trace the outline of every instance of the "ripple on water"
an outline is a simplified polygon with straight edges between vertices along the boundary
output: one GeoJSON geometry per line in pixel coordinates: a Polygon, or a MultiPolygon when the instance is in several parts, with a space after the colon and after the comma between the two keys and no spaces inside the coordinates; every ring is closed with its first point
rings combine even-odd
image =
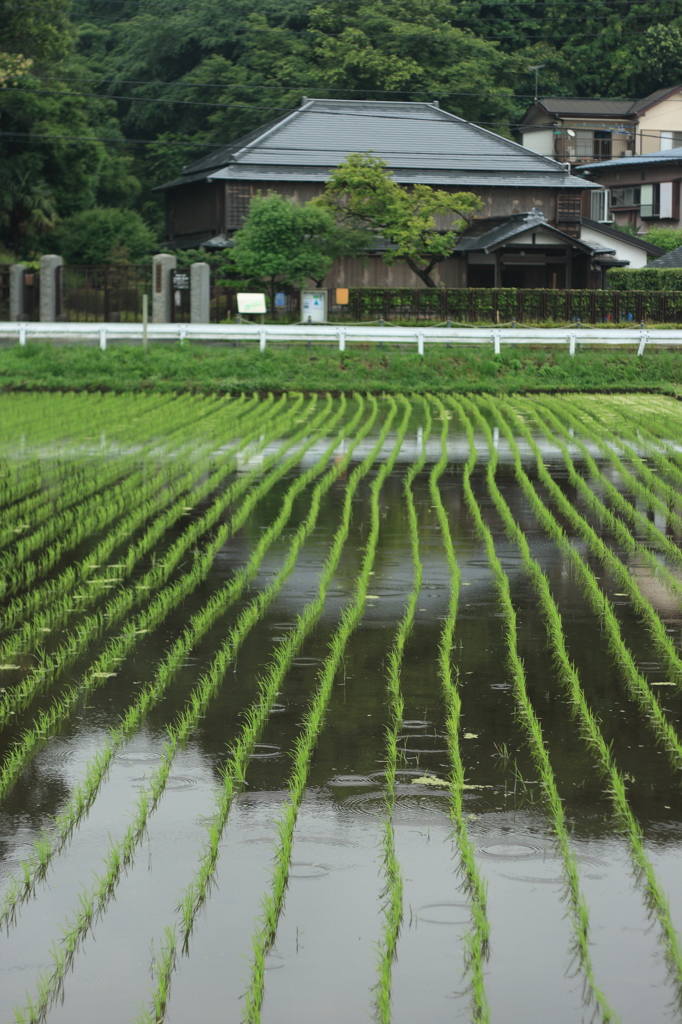
{"type": "Polygon", "coordinates": [[[327,866],[315,863],[297,862],[292,862],[289,873],[289,878],[306,879],[315,879],[323,877],[329,873],[331,869],[327,866]]]}
{"type": "Polygon", "coordinates": [[[444,735],[436,733],[421,733],[413,732],[398,737],[398,748],[403,751],[406,755],[427,754],[443,754],[448,752],[447,740],[444,735]]]}
{"type": "Polygon", "coordinates": [[[486,846],[480,846],[477,851],[482,855],[493,859],[510,860],[515,861],[521,859],[543,856],[548,852],[545,847],[534,845],[526,841],[515,839],[517,840],[493,843],[486,846]]]}
{"type": "Polygon", "coordinates": [[[258,743],[254,745],[254,749],[251,755],[251,759],[275,759],[282,756],[282,751],[280,746],[274,744],[262,743],[258,743]]]}
{"type": "Polygon", "coordinates": [[[161,762],[161,753],[156,751],[136,751],[121,751],[116,756],[116,760],[126,764],[130,764],[134,765],[141,764],[155,764],[161,762]]]}
{"type": "MultiPolygon", "coordinates": [[[[164,788],[169,791],[179,791],[191,789],[197,786],[201,780],[187,776],[175,775],[169,775],[164,788]]],[[[149,777],[133,778],[132,783],[135,788],[143,788],[149,784],[149,777]]]]}
{"type": "Polygon", "coordinates": [[[402,723],[402,730],[425,730],[434,724],[428,720],[404,720],[402,723]]]}
{"type": "Polygon", "coordinates": [[[293,666],[306,667],[313,666],[317,665],[321,663],[323,659],[319,658],[309,657],[299,657],[292,659],[291,663],[293,666]]]}
{"type": "Polygon", "coordinates": [[[426,905],[418,909],[416,916],[422,922],[443,925],[467,925],[470,921],[470,908],[465,902],[444,902],[426,905]]]}

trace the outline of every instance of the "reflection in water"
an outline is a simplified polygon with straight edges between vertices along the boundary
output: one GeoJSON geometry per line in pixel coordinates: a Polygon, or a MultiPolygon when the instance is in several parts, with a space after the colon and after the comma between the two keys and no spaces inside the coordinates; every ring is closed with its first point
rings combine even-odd
{"type": "MultiPolygon", "coordinates": [[[[402,489],[404,469],[418,455],[423,416],[416,405],[410,436],[381,494],[379,542],[365,615],[345,655],[311,765],[308,786],[295,832],[284,912],[264,968],[267,979],[263,1018],[270,1024],[343,1024],[366,1019],[371,1009],[384,896],[380,857],[386,802],[387,657],[413,578],[402,489]]],[[[462,578],[453,658],[462,704],[463,810],[478,864],[488,886],[491,944],[484,977],[494,1021],[504,1024],[576,1024],[589,1016],[574,968],[562,865],[544,807],[543,794],[517,715],[505,659],[504,628],[486,558],[462,502],[461,464],[468,455],[467,437],[453,418],[441,488],[462,578]]],[[[199,727],[177,756],[130,868],[66,980],[65,1001],[50,1008],[49,1021],[120,1024],[148,1002],[150,960],[192,874],[215,815],[214,794],[265,667],[294,629],[303,604],[312,597],[339,518],[345,483],[332,487],[291,577],[245,641],[199,727]]],[[[447,785],[450,773],[445,713],[435,657],[449,597],[449,579],[428,482],[430,466],[414,481],[424,580],[400,675],[405,705],[399,736],[394,820],[396,853],[404,881],[404,914],[393,973],[394,1024],[466,1020],[470,1010],[463,956],[471,909],[459,866],[449,789],[415,782],[428,776],[447,785]]],[[[594,975],[625,1024],[656,1024],[675,1019],[658,937],[605,788],[557,679],[533,592],[486,491],[486,438],[476,435],[481,461],[471,481],[510,583],[530,696],[539,717],[572,834],[572,846],[590,913],[594,975]]],[[[292,753],[335,626],[351,593],[368,527],[371,472],[356,494],[350,537],[319,622],[294,660],[251,755],[243,791],[235,800],[217,850],[217,875],[172,985],[167,1021],[240,1020],[251,937],[270,878],[292,753]]],[[[105,856],[110,838],[125,829],[140,790],[163,761],[168,727],[187,706],[189,696],[249,600],[272,580],[309,505],[302,496],[282,537],[269,550],[250,591],[237,601],[183,661],[164,698],[113,760],[95,803],[0,946],[4,1019],[47,961],[45,951],[105,856]]],[[[682,813],[678,785],[645,720],[632,703],[605,640],[566,559],[540,528],[514,478],[508,442],[498,435],[498,484],[545,572],[561,612],[570,656],[627,783],[628,795],[678,927],[682,922],[682,813]]],[[[208,576],[79,708],[70,725],[39,749],[2,807],[0,854],[3,871],[14,870],[33,840],[53,823],[88,762],[192,616],[246,560],[273,519],[291,482],[318,457],[332,438],[318,442],[251,512],[245,525],[225,544],[208,576]]],[[[682,701],[628,600],[591,560],[615,607],[634,660],[659,691],[670,722],[682,728],[682,701]]],[[[608,538],[677,644],[682,636],[680,604],[642,558],[623,552],[608,538]]],[[[559,447],[539,439],[546,460],[568,497],[602,531],[567,480],[559,447]]],[[[588,446],[609,479],[622,486],[595,446],[588,446]]],[[[430,465],[441,456],[436,433],[426,445],[430,465]]],[[[372,447],[376,431],[354,453],[355,463],[372,447]]],[[[521,443],[522,458],[531,473],[534,455],[521,443]]],[[[15,737],[32,719],[30,713],[9,730],[15,737]]],[[[30,666],[17,655],[18,679],[30,666]]],[[[80,663],[61,687],[78,678],[80,663]]],[[[583,473],[578,445],[570,446],[583,473]]],[[[380,458],[393,448],[389,434],[380,458]]]]}

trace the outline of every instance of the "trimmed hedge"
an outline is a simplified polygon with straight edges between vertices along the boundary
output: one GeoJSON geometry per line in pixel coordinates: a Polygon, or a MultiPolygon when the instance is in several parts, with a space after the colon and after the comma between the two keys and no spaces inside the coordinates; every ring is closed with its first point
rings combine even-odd
{"type": "Polygon", "coordinates": [[[682,291],[682,268],[667,268],[646,267],[633,269],[619,268],[613,268],[607,271],[607,282],[609,290],[628,291],[682,291]]]}

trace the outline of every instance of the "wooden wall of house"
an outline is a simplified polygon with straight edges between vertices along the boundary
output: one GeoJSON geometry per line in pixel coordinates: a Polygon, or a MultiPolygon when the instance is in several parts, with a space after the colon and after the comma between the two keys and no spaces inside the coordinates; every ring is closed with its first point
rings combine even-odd
{"type": "MultiPolygon", "coordinates": [[[[372,256],[365,260],[346,258],[335,261],[323,282],[324,288],[351,287],[405,288],[421,288],[426,286],[421,280],[404,262],[398,261],[389,267],[381,257],[372,256]]],[[[437,285],[452,288],[467,286],[466,258],[451,258],[438,263],[431,274],[437,285]]]]}
{"type": "Polygon", "coordinates": [[[223,231],[225,218],[224,205],[224,182],[202,182],[193,183],[168,190],[166,194],[166,237],[168,241],[205,232],[207,236],[211,237],[223,231]]]}

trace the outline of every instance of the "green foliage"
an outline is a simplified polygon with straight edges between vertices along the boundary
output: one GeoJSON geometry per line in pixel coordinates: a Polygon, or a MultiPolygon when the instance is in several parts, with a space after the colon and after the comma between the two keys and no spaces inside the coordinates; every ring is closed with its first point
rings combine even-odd
{"type": "Polygon", "coordinates": [[[389,265],[397,259],[405,261],[410,268],[428,287],[437,287],[430,274],[434,266],[453,252],[459,234],[468,224],[468,219],[482,208],[482,201],[471,192],[450,193],[417,183],[409,190],[394,181],[384,161],[369,154],[350,154],[330,175],[323,194],[316,202],[321,208],[332,211],[339,221],[356,230],[364,229],[379,236],[391,246],[382,256],[389,265]],[[448,228],[444,231],[437,228],[437,216],[448,219],[448,228]]]}
{"type": "Polygon", "coordinates": [[[231,255],[238,273],[249,279],[266,282],[273,308],[277,282],[301,286],[308,278],[320,285],[336,257],[357,251],[367,239],[363,232],[338,227],[330,211],[314,203],[297,204],[277,194],[267,195],[258,194],[251,202],[247,219],[242,229],[235,233],[231,255]]]}
{"type": "Polygon", "coordinates": [[[121,264],[140,261],[155,249],[155,236],[137,211],[128,209],[96,207],[75,214],[64,220],[52,235],[50,239],[55,251],[61,254],[67,264],[121,264]]]}
{"type": "Polygon", "coordinates": [[[607,271],[607,283],[609,289],[620,291],[682,291],[682,268],[666,268],[644,267],[642,268],[612,268],[607,271]]]}
{"type": "Polygon", "coordinates": [[[664,249],[668,252],[682,245],[682,230],[678,229],[662,227],[653,227],[648,230],[644,237],[645,240],[664,249]]]}

